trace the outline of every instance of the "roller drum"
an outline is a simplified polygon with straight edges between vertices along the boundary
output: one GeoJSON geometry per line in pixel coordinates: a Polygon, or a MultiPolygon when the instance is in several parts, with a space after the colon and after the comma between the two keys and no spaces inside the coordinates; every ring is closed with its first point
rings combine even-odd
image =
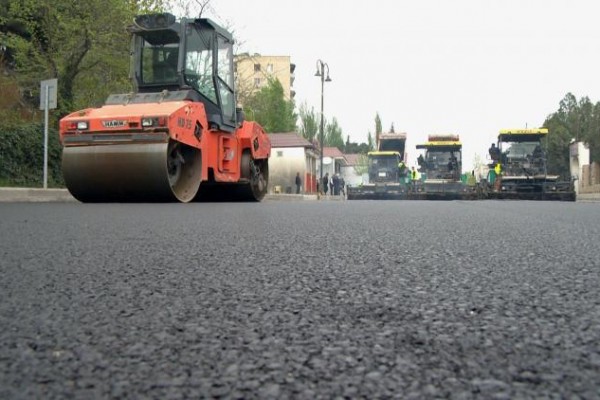
{"type": "Polygon", "coordinates": [[[201,151],[171,140],[169,143],[115,144],[64,147],[63,151],[62,164],[64,178],[68,189],[75,198],[83,202],[189,202],[196,196],[201,182],[201,151]]]}

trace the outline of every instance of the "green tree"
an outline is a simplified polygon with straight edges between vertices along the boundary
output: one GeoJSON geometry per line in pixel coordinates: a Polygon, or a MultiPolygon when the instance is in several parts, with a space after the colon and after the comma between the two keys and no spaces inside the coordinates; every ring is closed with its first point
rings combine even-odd
{"type": "Polygon", "coordinates": [[[319,132],[319,128],[320,124],[319,117],[312,106],[309,111],[307,104],[303,103],[299,110],[299,116],[300,122],[299,131],[302,136],[311,142],[316,138],[319,132]]]}
{"type": "Polygon", "coordinates": [[[382,121],[377,111],[375,118],[375,142],[374,146],[375,148],[378,146],[379,142],[379,136],[382,132],[382,121]]]}
{"type": "Polygon", "coordinates": [[[568,93],[560,102],[558,110],[546,118],[544,124],[549,130],[547,141],[548,163],[548,171],[554,174],[569,175],[569,145],[573,140],[587,142],[590,147],[593,161],[597,161],[600,156],[599,150],[600,144],[600,103],[593,104],[587,96],[578,100],[572,93],[568,93]]]}
{"type": "Polygon", "coordinates": [[[332,121],[327,123],[325,130],[325,140],[326,146],[335,147],[339,149],[344,149],[344,143],[342,130],[338,123],[337,118],[333,117],[332,121]]]}
{"type": "Polygon", "coordinates": [[[346,154],[365,154],[369,151],[370,151],[369,147],[367,143],[364,143],[350,142],[349,134],[347,138],[343,151],[346,154]]]}
{"type": "Polygon", "coordinates": [[[297,115],[294,111],[295,106],[293,100],[285,100],[283,88],[278,79],[269,79],[268,84],[256,93],[250,96],[244,107],[245,114],[249,120],[253,120],[261,124],[265,131],[270,133],[279,132],[291,132],[297,130],[296,123],[297,115]]]}
{"type": "Polygon", "coordinates": [[[375,145],[373,137],[371,132],[369,130],[367,138],[367,143],[369,150],[370,151],[375,150],[375,145]]]}
{"type": "Polygon", "coordinates": [[[161,6],[163,1],[105,0],[72,1],[68,0],[4,0],[0,22],[0,40],[10,52],[12,65],[18,77],[18,81],[27,102],[32,108],[37,106],[39,95],[39,80],[58,78],[58,106],[61,114],[101,103],[110,92],[129,90],[128,70],[129,62],[129,42],[125,27],[130,24],[134,15],[161,6]]]}
{"type": "Polygon", "coordinates": [[[358,175],[362,175],[367,173],[368,171],[368,158],[366,154],[361,154],[358,158],[357,163],[353,168],[356,174],[358,175]]]}
{"type": "Polygon", "coordinates": [[[596,162],[600,162],[600,101],[593,106],[592,113],[589,126],[585,135],[585,139],[589,146],[591,155],[591,159],[596,162]]]}

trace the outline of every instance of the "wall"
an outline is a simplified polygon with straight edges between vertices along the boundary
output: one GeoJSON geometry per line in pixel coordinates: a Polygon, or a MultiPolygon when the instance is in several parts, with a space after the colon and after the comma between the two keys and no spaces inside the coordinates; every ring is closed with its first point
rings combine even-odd
{"type": "Polygon", "coordinates": [[[589,165],[590,161],[590,152],[583,142],[574,142],[569,145],[570,175],[575,179],[575,191],[578,195],[587,184],[589,187],[589,181],[590,177],[588,172],[584,172],[585,167],[589,165]]]}
{"type": "Polygon", "coordinates": [[[299,172],[302,179],[302,193],[314,193],[316,190],[315,165],[314,157],[307,153],[304,147],[295,147],[293,148],[272,148],[271,155],[269,162],[269,182],[268,193],[274,193],[278,192],[283,193],[290,192],[294,194],[296,190],[295,181],[296,174],[299,172]]]}
{"type": "Polygon", "coordinates": [[[600,163],[594,161],[594,163],[582,166],[582,174],[579,180],[579,193],[600,193],[600,163]]]}

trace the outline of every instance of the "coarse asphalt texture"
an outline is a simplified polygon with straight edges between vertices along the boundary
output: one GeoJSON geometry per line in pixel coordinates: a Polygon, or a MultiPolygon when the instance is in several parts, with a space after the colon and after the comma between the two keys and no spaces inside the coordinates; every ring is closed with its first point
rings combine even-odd
{"type": "Polygon", "coordinates": [[[309,399],[353,398],[450,399],[600,398],[600,207],[594,203],[503,201],[460,202],[390,201],[283,202],[269,201],[257,204],[156,204],[2,203],[0,211],[0,399],[127,398],[172,399],[188,398],[309,399]]]}

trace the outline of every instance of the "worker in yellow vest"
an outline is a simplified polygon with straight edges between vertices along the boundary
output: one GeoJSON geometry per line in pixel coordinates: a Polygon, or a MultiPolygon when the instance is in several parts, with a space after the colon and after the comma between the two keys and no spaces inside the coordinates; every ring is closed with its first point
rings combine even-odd
{"type": "Polygon", "coordinates": [[[413,182],[417,180],[417,172],[414,166],[413,165],[411,172],[411,179],[413,182]]]}
{"type": "Polygon", "coordinates": [[[496,191],[499,191],[501,187],[501,181],[502,167],[500,163],[497,163],[494,168],[495,176],[494,187],[496,191]]]}

